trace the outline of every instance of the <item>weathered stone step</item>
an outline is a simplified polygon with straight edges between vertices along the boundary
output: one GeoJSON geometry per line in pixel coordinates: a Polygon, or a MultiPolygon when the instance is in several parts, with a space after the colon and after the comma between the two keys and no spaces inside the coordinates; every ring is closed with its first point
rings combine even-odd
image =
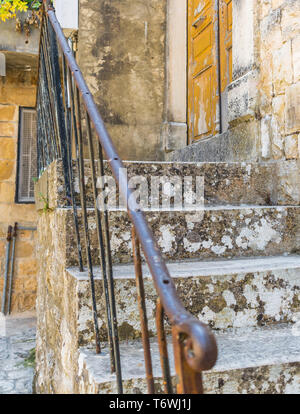
{"type": "MultiPolygon", "coordinates": [[[[214,261],[196,261],[169,263],[168,267],[176,285],[178,293],[187,309],[202,321],[216,329],[237,328],[287,322],[292,322],[298,312],[300,320],[300,256],[280,256],[214,261]]],[[[132,265],[119,265],[114,267],[114,275],[120,339],[133,339],[141,336],[135,282],[134,269],[132,265]]],[[[73,287],[72,295],[76,297],[76,308],[78,313],[76,317],[79,344],[82,346],[93,343],[94,337],[92,326],[92,315],[90,287],[87,272],[80,272],[75,268],[66,269],[66,276],[69,286],[73,287]]],[[[151,335],[156,335],[155,316],[155,310],[157,295],[148,268],[144,264],[143,269],[149,328],[151,335]]],[[[96,267],[95,272],[98,313],[102,338],[106,339],[106,329],[103,317],[105,313],[101,274],[100,269],[96,267]]]]}
{"type": "MultiPolygon", "coordinates": [[[[225,206],[221,207],[207,207],[203,210],[195,213],[171,210],[167,212],[147,211],[146,217],[165,259],[170,260],[199,259],[203,260],[208,259],[257,256],[278,255],[286,253],[297,253],[300,249],[300,207],[288,206],[271,207],[267,206],[225,206]]],[[[114,263],[132,263],[131,224],[126,211],[109,211],[111,246],[114,263]]],[[[54,215],[58,215],[63,223],[60,228],[65,227],[66,235],[66,266],[72,266],[77,264],[77,254],[74,231],[73,214],[71,209],[57,209],[54,215]]],[[[90,209],[89,214],[89,226],[91,235],[93,263],[99,263],[98,246],[96,228],[94,217],[94,210],[90,209]]]]}
{"type": "MultiPolygon", "coordinates": [[[[196,177],[204,177],[204,205],[238,205],[242,204],[265,205],[282,205],[286,204],[295,205],[300,205],[300,188],[299,181],[300,163],[294,160],[271,163],[191,163],[185,162],[181,163],[171,162],[140,162],[128,161],[124,163],[129,179],[135,176],[147,177],[149,199],[151,194],[151,183],[152,177],[167,177],[172,178],[177,177],[183,181],[185,177],[193,177],[193,190],[195,190],[196,177]]],[[[43,175],[38,184],[37,194],[41,193],[45,196],[47,192],[49,202],[49,207],[53,208],[66,206],[66,202],[64,190],[64,176],[61,161],[54,161],[43,175]]],[[[89,206],[93,207],[91,172],[89,163],[86,159],[85,165],[87,202],[89,206]]],[[[74,187],[79,203],[79,183],[77,170],[74,163],[74,187]]],[[[110,168],[105,161],[105,175],[111,176],[110,168]]]]}
{"type": "MultiPolygon", "coordinates": [[[[286,325],[281,325],[270,328],[253,328],[230,330],[224,333],[216,333],[219,355],[216,365],[211,371],[203,373],[204,391],[209,394],[300,394],[300,341],[294,326],[286,325]]],[[[116,386],[115,375],[110,374],[110,368],[108,352],[105,348],[102,354],[96,355],[94,351],[86,348],[80,348],[78,380],[79,378],[79,393],[103,394],[116,393],[116,386]]],[[[124,393],[147,393],[145,377],[143,349],[140,342],[134,341],[121,344],[121,353],[124,393]]],[[[159,357],[156,339],[151,341],[153,369],[157,392],[162,392],[162,383],[159,357]]],[[[171,374],[174,375],[173,353],[169,342],[169,350],[171,374]]]]}

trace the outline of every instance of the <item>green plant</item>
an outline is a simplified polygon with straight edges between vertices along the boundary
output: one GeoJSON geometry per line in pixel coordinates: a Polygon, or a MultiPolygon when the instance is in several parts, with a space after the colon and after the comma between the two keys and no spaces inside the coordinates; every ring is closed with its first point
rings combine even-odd
{"type": "Polygon", "coordinates": [[[16,364],[16,367],[20,367],[22,366],[26,368],[34,368],[35,366],[36,353],[36,349],[34,348],[32,348],[29,352],[26,358],[22,361],[16,364]]]}
{"type": "Polygon", "coordinates": [[[30,367],[34,368],[35,366],[35,348],[34,348],[30,350],[29,353],[28,357],[25,359],[23,363],[24,367],[30,367]]]}
{"type": "Polygon", "coordinates": [[[39,195],[40,199],[38,200],[41,201],[44,203],[43,209],[43,212],[46,213],[47,211],[51,211],[47,197],[40,192],[39,195]]]}

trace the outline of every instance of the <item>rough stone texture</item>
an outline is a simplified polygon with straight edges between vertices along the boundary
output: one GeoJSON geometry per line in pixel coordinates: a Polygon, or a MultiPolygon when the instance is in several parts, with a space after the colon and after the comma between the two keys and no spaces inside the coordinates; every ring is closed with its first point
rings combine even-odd
{"type": "MultiPolygon", "coordinates": [[[[279,196],[277,175],[278,165],[269,163],[263,164],[247,163],[185,163],[165,162],[161,163],[125,162],[123,166],[127,169],[128,179],[136,176],[146,178],[148,186],[148,195],[151,196],[151,180],[156,177],[165,177],[171,181],[175,177],[180,179],[183,185],[185,177],[192,177],[194,192],[196,187],[196,177],[204,177],[204,198],[203,205],[251,204],[262,205],[277,204],[279,198],[281,199],[280,204],[284,203],[284,194],[281,188],[279,196]]],[[[51,209],[67,206],[67,201],[65,195],[62,165],[61,161],[55,161],[50,165],[36,189],[38,208],[43,209],[43,203],[39,203],[39,194],[44,192],[51,209]]],[[[85,160],[85,188],[88,207],[94,207],[90,162],[85,160]]],[[[73,169],[74,187],[77,203],[80,204],[78,173],[74,163],[73,169]]],[[[105,161],[105,176],[112,176],[109,165],[105,161]]],[[[286,201],[290,204],[297,204],[299,200],[288,197],[286,201]]],[[[287,173],[295,171],[295,164],[290,169],[287,163],[286,168],[287,173]]],[[[160,203],[162,203],[163,188],[160,188],[160,203]]],[[[117,188],[117,198],[119,197],[117,188]]]]}
{"type": "Polygon", "coordinates": [[[296,134],[292,135],[285,138],[285,155],[287,159],[297,159],[299,154],[298,149],[298,135],[296,134]]]}
{"type": "MultiPolygon", "coordinates": [[[[299,342],[298,337],[293,335],[292,327],[283,325],[276,328],[259,329],[235,330],[224,333],[216,334],[218,344],[220,352],[216,366],[209,372],[204,374],[205,393],[213,394],[299,394],[300,388],[299,342]]],[[[99,394],[116,393],[115,377],[109,373],[109,360],[107,350],[101,355],[95,355],[90,349],[84,348],[80,350],[79,363],[79,393],[99,394]]],[[[130,342],[121,346],[121,355],[126,356],[123,360],[124,393],[147,393],[143,357],[143,352],[140,342],[130,342]]],[[[154,376],[156,384],[156,392],[162,392],[160,363],[158,354],[156,340],[151,343],[154,376]]],[[[171,345],[169,344],[170,365],[172,375],[174,372],[171,345]]]]}
{"type": "MultiPolygon", "coordinates": [[[[192,187],[194,192],[196,185],[196,177],[203,177],[204,200],[202,204],[206,206],[229,205],[244,205],[248,204],[257,205],[300,205],[300,188],[299,175],[300,161],[291,160],[272,163],[188,163],[165,162],[161,163],[129,162],[124,163],[129,179],[136,176],[147,179],[149,200],[151,195],[151,180],[155,177],[165,177],[171,181],[175,177],[179,178],[184,186],[184,177],[192,177],[192,187]]],[[[67,206],[67,201],[65,197],[64,184],[61,161],[55,161],[48,168],[36,188],[36,200],[38,209],[43,209],[44,204],[41,200],[40,194],[47,198],[50,209],[67,206]]],[[[90,165],[86,159],[85,164],[85,189],[88,208],[94,206],[90,165]]],[[[80,205],[78,173],[74,163],[73,171],[76,202],[80,205]]],[[[105,175],[111,177],[110,167],[105,162],[105,175]]],[[[163,188],[161,187],[159,197],[160,206],[162,204],[163,188]]],[[[119,198],[118,187],[116,189],[117,202],[119,198]]],[[[134,190],[138,184],[132,183],[134,190]]],[[[173,205],[172,198],[169,205],[173,205]]]]}
{"type": "Polygon", "coordinates": [[[79,27],[79,42],[78,61],[108,129],[123,159],[144,159],[153,160],[162,159],[163,144],[161,138],[161,129],[164,118],[165,72],[166,5],[166,1],[154,0],[141,1],[137,0],[100,0],[80,0],[79,27]]]}
{"type": "MultiPolygon", "coordinates": [[[[223,258],[276,255],[286,253],[298,253],[300,248],[299,225],[299,207],[257,207],[253,206],[241,207],[223,206],[225,207],[208,207],[201,211],[195,212],[171,211],[167,212],[146,212],[147,219],[164,257],[168,260],[181,260],[201,257],[203,259],[223,258]]],[[[111,248],[114,263],[129,263],[132,259],[131,234],[131,225],[127,213],[123,211],[110,211],[109,215],[111,248]]],[[[77,256],[72,209],[58,209],[54,215],[58,215],[66,227],[65,264],[71,266],[77,265],[77,256]]],[[[91,252],[94,264],[99,263],[98,254],[98,243],[93,211],[89,211],[89,225],[92,248],[91,252]]],[[[80,222],[80,211],[78,211],[79,218],[80,222]]]]}
{"type": "MultiPolygon", "coordinates": [[[[17,147],[19,106],[31,107],[35,106],[35,93],[36,75],[35,71],[24,71],[19,67],[17,59],[14,55],[13,62],[7,56],[7,77],[0,77],[0,276],[0,290],[2,294],[3,282],[5,253],[6,237],[8,225],[13,225],[16,221],[21,226],[34,226],[36,222],[36,212],[33,204],[15,204],[17,147]]],[[[12,313],[35,309],[36,289],[36,267],[35,244],[35,236],[33,232],[19,231],[16,245],[16,255],[12,302],[12,313]]],[[[6,32],[1,30],[0,43],[6,32]]],[[[24,39],[24,35],[16,34],[24,39]]],[[[1,293],[0,303],[3,298],[1,293]]]]}
{"type": "MultiPolygon", "coordinates": [[[[150,211],[146,214],[162,252],[168,260],[201,259],[202,273],[197,263],[171,264],[173,275],[184,303],[195,315],[218,329],[259,326],[260,330],[266,324],[274,327],[283,322],[292,322],[299,311],[299,276],[298,257],[285,257],[286,253],[297,253],[299,249],[299,207],[295,206],[206,206],[204,210],[196,213],[178,211],[164,212],[150,211]],[[244,256],[249,258],[238,264],[236,260],[202,262],[204,258],[221,259],[244,256]],[[271,259],[269,255],[284,255],[271,259]],[[249,259],[253,255],[265,257],[249,259]],[[266,261],[273,265],[266,267],[266,261]]],[[[37,255],[40,259],[38,281],[38,298],[37,369],[36,388],[39,393],[79,393],[113,392],[115,385],[101,374],[101,382],[94,378],[93,369],[101,369],[100,359],[86,360],[79,348],[83,345],[93,346],[93,327],[86,272],[79,275],[65,268],[76,263],[76,247],[73,229],[72,208],[60,207],[39,212],[37,255]]],[[[276,352],[272,348],[263,361],[259,359],[254,367],[251,361],[245,365],[242,358],[238,359],[243,366],[233,366],[207,381],[208,392],[226,392],[226,385],[237,392],[250,391],[248,377],[260,392],[288,392],[296,387],[289,376],[297,377],[297,359],[293,352],[294,341],[289,341],[291,359],[274,360],[269,357],[276,352]]],[[[140,335],[134,292],[134,282],[131,271],[127,269],[127,276],[123,273],[125,268],[117,267],[116,272],[116,287],[119,309],[120,338],[130,340],[140,335]]],[[[132,262],[130,234],[130,225],[125,211],[109,211],[112,254],[115,263],[132,262]]],[[[196,167],[205,170],[211,187],[207,194],[208,198],[221,197],[225,198],[226,168],[220,168],[220,175],[215,175],[218,165],[203,164],[196,167]],[[216,185],[216,191],[214,195],[212,183],[216,185]]],[[[55,189],[54,204],[63,199],[61,190],[62,183],[59,173],[59,164],[54,163],[50,167],[42,188],[51,195],[55,189]]],[[[227,179],[233,182],[230,192],[234,193],[234,188],[247,183],[246,177],[259,177],[254,166],[236,164],[237,169],[242,173],[243,179],[238,178],[232,164],[227,179]]],[[[155,335],[153,316],[156,294],[146,272],[145,285],[151,335],[155,335]]],[[[90,207],[88,214],[93,263],[97,264],[98,256],[94,217],[94,211],[90,207]]],[[[174,173],[168,164],[157,165],[142,163],[132,163],[131,172],[151,171],[155,166],[161,174],[166,169],[170,175],[174,173]]],[[[125,380],[125,389],[145,393],[145,383],[135,368],[136,376],[125,380]]],[[[95,283],[102,339],[105,340],[101,283],[99,279],[95,283]]],[[[282,163],[280,184],[288,176],[290,169],[298,168],[297,160],[282,163]]],[[[296,200],[298,193],[292,188],[282,191],[276,183],[276,195],[278,199],[287,195],[296,200]]],[[[195,166],[188,164],[180,167],[190,172],[195,166]]],[[[256,349],[250,347],[249,353],[257,359],[256,349]]],[[[250,185],[248,198],[255,194],[254,187],[250,185]]],[[[285,349],[281,342],[280,353],[285,349]]],[[[79,222],[81,222],[81,212],[79,208],[79,222]]]]}
{"type": "Polygon", "coordinates": [[[299,154],[294,151],[292,158],[289,151],[285,151],[285,145],[286,137],[299,133],[300,126],[299,99],[299,77],[300,57],[299,53],[300,15],[300,5],[298,0],[273,1],[269,0],[244,0],[242,5],[239,0],[233,2],[233,81],[228,87],[228,107],[229,131],[205,141],[201,141],[195,144],[191,148],[187,147],[168,155],[168,159],[179,161],[251,161],[299,158],[299,154]]]}
{"type": "Polygon", "coordinates": [[[167,160],[171,161],[208,162],[236,162],[240,161],[253,162],[257,161],[258,157],[257,153],[259,144],[257,140],[258,136],[257,123],[244,122],[243,125],[238,128],[233,128],[229,131],[203,141],[202,140],[186,147],[180,150],[171,152],[165,155],[167,160]]]}
{"type": "MultiPolygon", "coordinates": [[[[258,33],[256,38],[258,65],[260,70],[258,87],[259,91],[259,96],[257,102],[257,109],[260,114],[261,120],[261,130],[260,132],[262,147],[264,138],[269,140],[269,149],[268,154],[261,153],[262,157],[270,159],[282,159],[299,158],[299,155],[294,153],[292,158],[289,151],[284,152],[284,146],[285,136],[295,133],[297,130],[295,126],[287,127],[291,123],[287,120],[296,109],[298,104],[292,100],[293,91],[296,87],[297,78],[294,76],[293,65],[297,67],[298,57],[296,48],[292,46],[300,32],[300,27],[299,23],[300,11],[299,2],[294,0],[278,1],[265,1],[263,0],[259,2],[260,10],[257,15],[258,23],[258,33]]],[[[292,123],[298,120],[298,114],[292,123]]]]}
{"type": "Polygon", "coordinates": [[[287,88],[286,93],[286,133],[289,134],[294,133],[300,130],[300,112],[299,108],[300,82],[287,88]]]}
{"type": "Polygon", "coordinates": [[[75,300],[76,296],[74,282],[69,278],[65,278],[63,248],[66,241],[66,234],[64,224],[59,214],[44,213],[40,215],[38,225],[39,229],[37,245],[38,249],[37,255],[43,259],[39,262],[38,276],[37,311],[36,386],[37,393],[69,393],[74,389],[76,380],[74,371],[76,366],[78,345],[76,331],[76,323],[75,319],[77,304],[75,300]]]}
{"type": "Polygon", "coordinates": [[[30,394],[33,392],[34,362],[32,359],[32,353],[35,346],[35,330],[36,318],[30,313],[17,314],[13,317],[4,317],[0,313],[0,394],[30,394]]]}
{"type": "MultiPolygon", "coordinates": [[[[234,328],[252,326],[261,326],[286,322],[292,322],[298,313],[300,317],[300,257],[251,258],[242,260],[199,262],[181,262],[168,264],[169,271],[174,280],[179,295],[187,309],[201,320],[216,329],[234,328]]],[[[114,275],[120,340],[136,339],[141,336],[135,279],[133,265],[114,266],[114,275]]],[[[81,273],[75,268],[67,270],[68,278],[73,278],[76,284],[78,306],[76,314],[79,345],[86,346],[94,342],[90,286],[87,272],[81,273]]],[[[155,315],[157,295],[148,268],[143,266],[148,324],[151,335],[156,335],[155,315]]],[[[95,268],[96,286],[96,296],[101,337],[106,339],[105,306],[105,302],[102,286],[101,269],[95,268]]]]}

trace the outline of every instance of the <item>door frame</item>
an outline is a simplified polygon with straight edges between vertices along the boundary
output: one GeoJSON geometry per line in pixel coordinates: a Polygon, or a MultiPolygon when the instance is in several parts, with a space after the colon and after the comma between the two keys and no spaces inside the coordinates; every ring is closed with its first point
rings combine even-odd
{"type": "Polygon", "coordinates": [[[187,135],[187,145],[191,145],[191,144],[209,139],[221,133],[222,133],[222,99],[221,88],[220,47],[220,0],[212,0],[212,7],[214,10],[216,21],[211,23],[214,24],[213,32],[215,48],[216,80],[217,83],[216,88],[216,93],[217,97],[216,102],[216,111],[217,117],[213,123],[217,127],[217,131],[199,139],[191,139],[189,132],[189,112],[188,114],[189,106],[189,85],[190,81],[189,76],[189,63],[188,61],[189,57],[188,52],[190,39],[189,38],[189,21],[188,8],[190,0],[186,0],[187,39],[186,68],[186,92],[187,96],[186,109],[187,135]]]}

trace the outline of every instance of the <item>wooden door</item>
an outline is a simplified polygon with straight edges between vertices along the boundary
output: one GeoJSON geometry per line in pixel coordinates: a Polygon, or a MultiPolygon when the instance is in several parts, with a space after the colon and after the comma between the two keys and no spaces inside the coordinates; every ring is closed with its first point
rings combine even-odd
{"type": "Polygon", "coordinates": [[[220,10],[219,14],[220,24],[219,23],[220,31],[220,59],[221,81],[221,92],[224,92],[227,86],[232,80],[232,0],[220,0],[220,10]]]}
{"type": "Polygon", "coordinates": [[[220,130],[220,100],[219,95],[222,91],[232,79],[232,38],[231,34],[232,22],[232,0],[188,0],[188,118],[189,144],[200,139],[216,135],[220,130]]]}

